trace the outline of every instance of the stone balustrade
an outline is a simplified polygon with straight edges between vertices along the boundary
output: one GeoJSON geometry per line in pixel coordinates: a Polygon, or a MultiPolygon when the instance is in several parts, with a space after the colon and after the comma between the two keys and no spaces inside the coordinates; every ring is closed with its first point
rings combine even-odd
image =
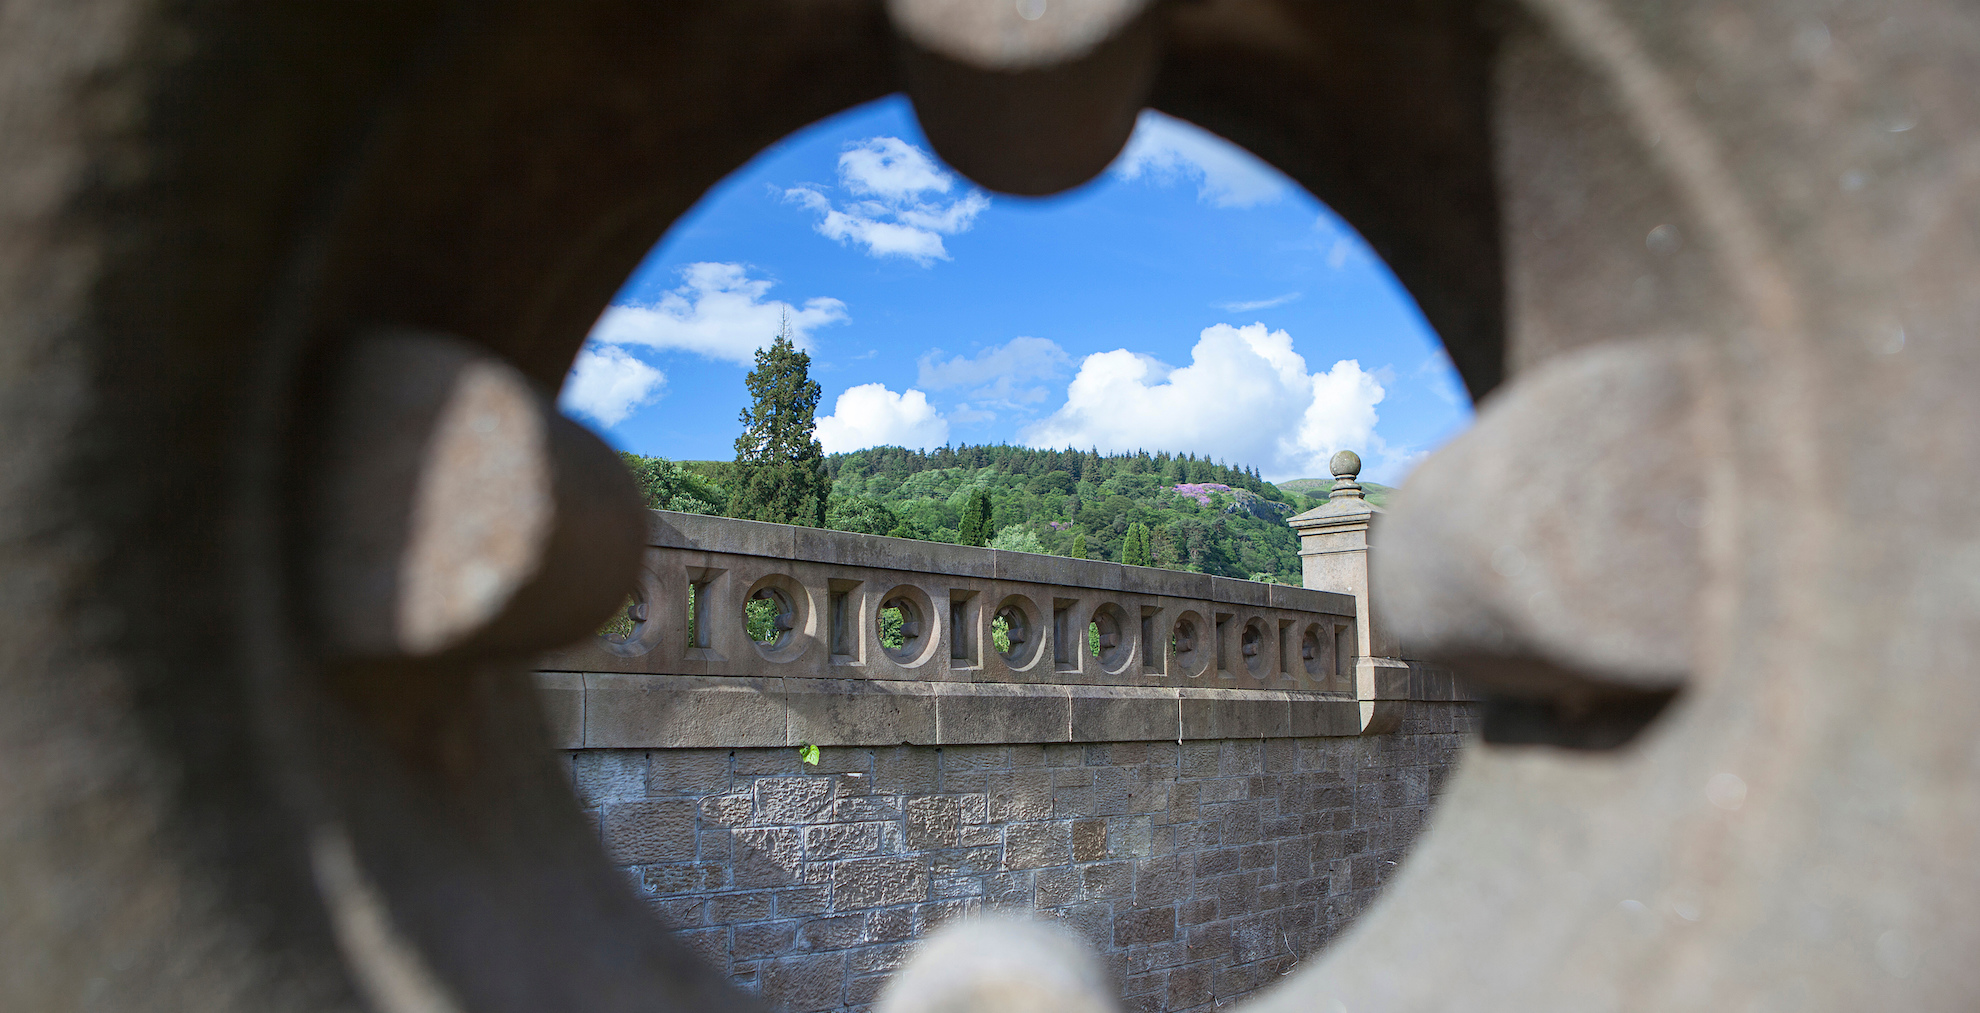
{"type": "Polygon", "coordinates": [[[1357,694],[1358,608],[1355,595],[1104,562],[656,511],[628,631],[601,636],[546,657],[538,666],[557,741],[566,749],[1159,741],[1356,735],[1367,727],[1357,694]],[[758,604],[760,640],[750,636],[745,609],[758,604]]]}

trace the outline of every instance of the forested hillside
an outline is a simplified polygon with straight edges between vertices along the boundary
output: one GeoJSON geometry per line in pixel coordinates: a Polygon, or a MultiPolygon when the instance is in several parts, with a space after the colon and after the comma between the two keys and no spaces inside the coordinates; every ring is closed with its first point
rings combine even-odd
{"type": "MultiPolygon", "coordinates": [[[[948,542],[967,541],[973,500],[988,498],[990,545],[1009,549],[1124,561],[1237,577],[1299,583],[1297,540],[1285,519],[1325,500],[1331,480],[1299,479],[1297,493],[1260,480],[1255,470],[1187,456],[1038,450],[1000,445],[947,447],[925,452],[887,446],[827,457],[826,464],[833,481],[827,512],[827,527],[948,542]]],[[[712,513],[725,512],[727,462],[673,462],[626,455],[654,507],[712,513]]],[[[1388,490],[1365,482],[1371,500],[1380,503],[1388,490]]]]}

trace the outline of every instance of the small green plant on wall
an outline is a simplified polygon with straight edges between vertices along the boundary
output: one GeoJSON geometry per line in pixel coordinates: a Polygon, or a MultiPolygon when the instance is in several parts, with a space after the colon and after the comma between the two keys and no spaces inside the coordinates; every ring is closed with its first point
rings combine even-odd
{"type": "Polygon", "coordinates": [[[820,755],[820,750],[818,746],[807,742],[801,744],[797,747],[800,760],[805,765],[815,766],[819,763],[820,755]]]}

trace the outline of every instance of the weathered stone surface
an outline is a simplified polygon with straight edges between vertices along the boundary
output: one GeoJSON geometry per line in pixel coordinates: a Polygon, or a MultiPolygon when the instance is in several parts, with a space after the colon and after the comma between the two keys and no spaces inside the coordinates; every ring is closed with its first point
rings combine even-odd
{"type": "MultiPolygon", "coordinates": [[[[1946,0],[1864,9],[1757,0],[1715,6],[1536,0],[1481,14],[1474,4],[1185,3],[1112,22],[1091,49],[1053,45],[1002,82],[914,69],[879,4],[481,6],[459,20],[444,4],[232,7],[20,0],[4,34],[0,187],[8,202],[0,262],[2,597],[0,616],[0,869],[34,901],[4,908],[6,1006],[24,1008],[539,1008],[546,1002],[710,1008],[747,1002],[696,973],[600,864],[590,825],[562,794],[519,654],[331,664],[312,608],[336,542],[316,520],[310,480],[353,462],[323,383],[378,321],[457,335],[549,390],[632,263],[710,186],[784,133],[907,85],[948,152],[1027,185],[1104,165],[1142,97],[1254,150],[1354,222],[1409,288],[1473,391],[1517,409],[1549,362],[1600,342],[1698,340],[1707,363],[1682,420],[1641,438],[1697,446],[1696,543],[1653,545],[1667,525],[1630,525],[1631,548],[1698,553],[1698,593],[1669,603],[1686,621],[1609,632],[1680,628],[1691,643],[1675,703],[1639,714],[1627,750],[1601,758],[1498,749],[1476,757],[1392,906],[1289,992],[1288,1003],[1397,1008],[1963,1008],[1976,988],[1969,754],[1976,644],[1971,605],[1976,286],[1971,228],[1975,12],[1946,0]],[[1009,130],[1068,110],[1066,130],[1009,130]],[[1833,930],[1815,941],[1779,927],[1818,923],[1833,930]]],[[[1538,696],[1490,705],[1504,732],[1557,743],[1606,712],[1579,691],[1643,676],[1550,623],[1544,601],[1488,602],[1529,664],[1499,680],[1538,696]]],[[[1345,854],[1378,847],[1381,792],[1361,793],[1329,830],[1345,854]]],[[[1608,405],[1535,398],[1544,441],[1597,431],[1608,405]]],[[[1569,567],[1591,607],[1623,599],[1633,573],[1569,567]]],[[[1409,721],[1410,711],[1357,684],[1364,731],[1409,721]]],[[[1467,498],[1406,502],[1392,520],[1490,513],[1467,498]]],[[[1219,834],[1272,833],[1232,792],[1219,834]]],[[[1218,976],[1212,991],[1267,979],[1263,959],[1218,976]]],[[[545,573],[588,556],[582,544],[549,545],[545,573]]],[[[681,663],[713,666],[735,645],[727,634],[681,663]]],[[[1601,499],[1645,479],[1603,465],[1601,499]]],[[[924,923],[970,909],[958,898],[916,908],[924,923]]],[[[1362,886],[1350,861],[1328,869],[1330,891],[1362,886]]],[[[699,833],[697,855],[719,854],[735,830],[699,833]]],[[[1068,924],[1095,925],[1101,907],[1065,909],[1068,924]]]]}
{"type": "Polygon", "coordinates": [[[929,874],[925,863],[911,858],[878,858],[843,862],[833,865],[832,880],[835,906],[846,909],[907,904],[926,899],[929,885],[929,874]]]}
{"type": "Polygon", "coordinates": [[[600,674],[585,676],[586,744],[594,748],[654,747],[667,748],[697,744],[715,739],[741,746],[779,746],[787,744],[787,717],[781,679],[745,679],[678,675],[661,682],[638,676],[600,674]]]}
{"type": "Polygon", "coordinates": [[[1466,704],[1416,703],[1390,749],[1353,737],[1192,742],[1118,741],[1078,745],[996,744],[832,750],[814,767],[790,761],[795,750],[581,750],[571,753],[573,776],[604,815],[608,848],[629,866],[657,912],[700,933],[697,945],[724,947],[719,965],[739,983],[762,989],[770,981],[819,1003],[831,990],[817,977],[843,965],[841,1009],[851,1010],[902,957],[887,945],[915,939],[943,921],[988,908],[1031,910],[1071,927],[1095,946],[1119,979],[1153,974],[1155,981],[1123,986],[1122,999],[1159,1011],[1209,988],[1224,1001],[1277,976],[1286,955],[1312,952],[1371,900],[1421,826],[1472,718],[1466,704]],[[780,964],[795,954],[842,954],[847,962],[780,964]],[[1181,974],[1174,989],[1161,984],[1163,974],[1181,974]]]}
{"type": "Polygon", "coordinates": [[[611,856],[622,865],[639,865],[695,859],[694,817],[697,806],[692,800],[652,800],[614,804],[606,807],[603,829],[611,856]]]}
{"type": "Polygon", "coordinates": [[[930,683],[886,680],[832,680],[788,679],[784,681],[788,714],[788,740],[794,742],[862,744],[878,743],[933,744],[937,738],[936,687],[930,683]]]}

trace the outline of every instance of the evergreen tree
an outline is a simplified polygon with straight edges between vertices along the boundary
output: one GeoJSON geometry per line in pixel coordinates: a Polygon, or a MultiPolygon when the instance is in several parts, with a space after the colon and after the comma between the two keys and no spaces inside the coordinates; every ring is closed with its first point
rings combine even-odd
{"type": "Polygon", "coordinates": [[[1121,550],[1122,562],[1129,565],[1148,566],[1151,562],[1148,528],[1143,523],[1136,522],[1129,525],[1124,537],[1121,550]]]}
{"type": "Polygon", "coordinates": [[[985,546],[994,532],[991,501],[987,491],[979,490],[971,496],[962,514],[959,530],[959,544],[985,546]]]}
{"type": "Polygon", "coordinates": [[[1180,560],[1174,538],[1166,526],[1158,524],[1149,529],[1148,546],[1151,565],[1167,568],[1176,568],[1180,560]]]}
{"type": "Polygon", "coordinates": [[[1070,553],[1073,558],[1083,559],[1087,558],[1086,534],[1082,531],[1075,533],[1070,553]]]}
{"type": "Polygon", "coordinates": [[[820,385],[808,377],[809,355],[793,347],[787,315],[773,345],[756,351],[756,366],[745,380],[753,403],[739,414],[745,430],[735,443],[736,459],[730,491],[729,515],[739,518],[819,527],[824,525],[831,483],[820,444],[815,437],[815,411],[821,396],[820,385]]]}

